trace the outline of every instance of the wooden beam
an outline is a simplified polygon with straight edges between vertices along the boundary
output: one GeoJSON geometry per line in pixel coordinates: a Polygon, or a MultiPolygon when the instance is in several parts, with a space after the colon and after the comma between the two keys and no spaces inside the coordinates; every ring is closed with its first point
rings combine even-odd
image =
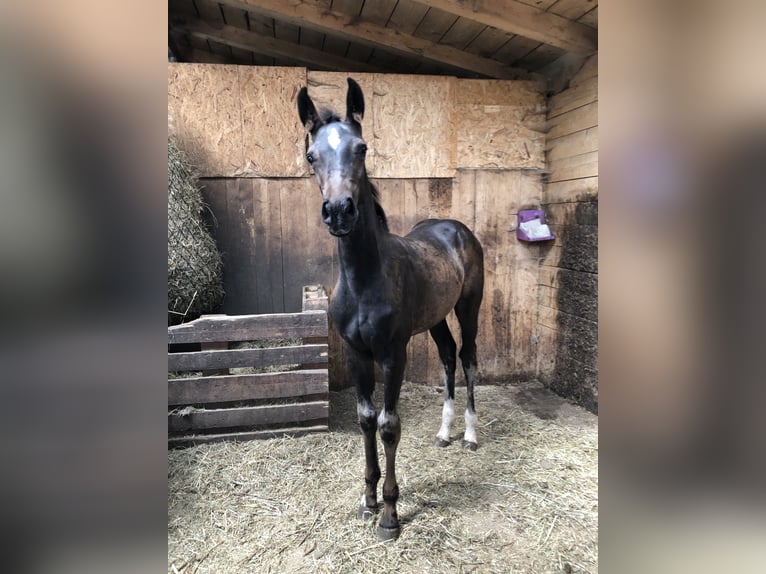
{"type": "Polygon", "coordinates": [[[587,54],[597,50],[597,30],[557,15],[514,0],[414,0],[417,2],[471,20],[572,52],[587,54]]]}
{"type": "Polygon", "coordinates": [[[321,69],[332,68],[351,71],[366,72],[379,72],[383,70],[365,63],[322,52],[309,47],[261,35],[228,25],[214,27],[199,18],[184,17],[178,20],[175,25],[196,37],[216,41],[234,47],[251,51],[273,57],[282,57],[299,61],[306,64],[310,67],[317,67],[321,69]]]}
{"type": "Polygon", "coordinates": [[[494,60],[474,55],[446,45],[438,44],[373,23],[351,15],[325,9],[314,3],[292,0],[288,2],[281,0],[221,0],[222,4],[265,15],[297,25],[319,30],[325,33],[352,41],[383,48],[410,57],[424,58],[441,64],[497,79],[530,79],[534,77],[525,70],[512,68],[494,60]]]}

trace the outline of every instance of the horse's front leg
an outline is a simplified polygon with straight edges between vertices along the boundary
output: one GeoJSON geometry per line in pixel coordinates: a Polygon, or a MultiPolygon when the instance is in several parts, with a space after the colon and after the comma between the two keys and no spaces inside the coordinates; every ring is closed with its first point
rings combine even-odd
{"type": "Polygon", "coordinates": [[[356,387],[357,393],[357,410],[359,422],[363,435],[365,454],[365,489],[358,510],[358,517],[364,519],[370,518],[378,511],[377,492],[377,487],[381,474],[378,460],[376,432],[377,428],[376,411],[373,403],[374,379],[374,364],[372,358],[361,354],[346,344],[345,351],[348,361],[350,376],[356,387]]]}
{"type": "Polygon", "coordinates": [[[378,530],[379,537],[384,540],[398,538],[400,531],[400,526],[396,506],[399,495],[399,490],[396,477],[395,464],[396,453],[401,434],[401,425],[397,410],[397,406],[406,362],[406,342],[393,348],[382,362],[382,368],[384,383],[384,406],[378,418],[378,426],[386,457],[386,472],[383,487],[383,493],[384,507],[378,530]]]}

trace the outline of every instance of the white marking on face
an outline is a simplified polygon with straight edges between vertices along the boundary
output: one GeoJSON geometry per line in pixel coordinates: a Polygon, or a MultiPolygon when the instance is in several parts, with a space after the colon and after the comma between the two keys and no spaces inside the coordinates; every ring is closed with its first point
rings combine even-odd
{"type": "Polygon", "coordinates": [[[436,437],[446,442],[450,440],[450,433],[451,425],[454,419],[454,400],[450,399],[446,399],[443,404],[442,421],[441,427],[436,437]]]}
{"type": "Polygon", "coordinates": [[[466,408],[465,415],[466,429],[464,437],[465,441],[474,443],[478,444],[476,432],[476,428],[478,421],[478,417],[475,413],[470,411],[466,408]]]}
{"type": "Polygon", "coordinates": [[[333,150],[337,150],[337,148],[340,143],[340,136],[336,127],[331,127],[329,133],[328,139],[328,143],[333,150]]]}

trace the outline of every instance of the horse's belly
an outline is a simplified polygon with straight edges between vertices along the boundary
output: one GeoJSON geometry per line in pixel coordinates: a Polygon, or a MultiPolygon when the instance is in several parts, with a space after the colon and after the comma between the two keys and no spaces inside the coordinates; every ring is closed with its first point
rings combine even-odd
{"type": "Polygon", "coordinates": [[[443,320],[455,306],[460,296],[462,288],[462,284],[457,276],[453,280],[442,282],[436,285],[430,285],[422,295],[422,304],[416,315],[414,323],[413,334],[415,334],[426,331],[443,320]]]}

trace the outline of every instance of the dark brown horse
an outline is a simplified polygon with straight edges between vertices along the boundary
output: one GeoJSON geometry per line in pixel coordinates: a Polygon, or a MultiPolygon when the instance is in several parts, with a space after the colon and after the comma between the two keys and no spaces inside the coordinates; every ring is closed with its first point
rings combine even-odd
{"type": "Polygon", "coordinates": [[[331,234],[338,238],[340,273],[329,309],[330,318],[343,339],[351,378],[357,388],[357,409],[364,440],[366,462],[364,494],[358,514],[365,519],[377,512],[377,485],[381,474],[377,456],[376,429],[380,434],[386,457],[386,473],[382,491],[384,506],[378,532],[382,539],[395,538],[400,533],[396,505],[399,493],[395,470],[395,457],[401,430],[397,407],[406,361],[406,347],[412,335],[428,330],[436,343],[444,369],[444,401],[442,423],[434,444],[444,447],[450,444],[450,428],[454,415],[454,390],[457,348],[445,318],[453,308],[461,327],[462,341],[460,355],[467,386],[466,428],[462,445],[473,451],[477,445],[473,390],[477,362],[475,342],[479,309],[483,292],[483,253],[481,245],[469,229],[459,221],[435,219],[420,221],[404,238],[390,233],[377,190],[368,179],[365,166],[367,146],[362,138],[361,123],[365,106],[361,87],[349,77],[345,120],[330,112],[318,113],[304,86],[298,96],[299,117],[313,140],[306,156],[315,173],[322,195],[321,215],[331,234]],[[375,381],[373,361],[380,365],[384,381],[384,405],[378,417],[372,400],[375,381]]]}

